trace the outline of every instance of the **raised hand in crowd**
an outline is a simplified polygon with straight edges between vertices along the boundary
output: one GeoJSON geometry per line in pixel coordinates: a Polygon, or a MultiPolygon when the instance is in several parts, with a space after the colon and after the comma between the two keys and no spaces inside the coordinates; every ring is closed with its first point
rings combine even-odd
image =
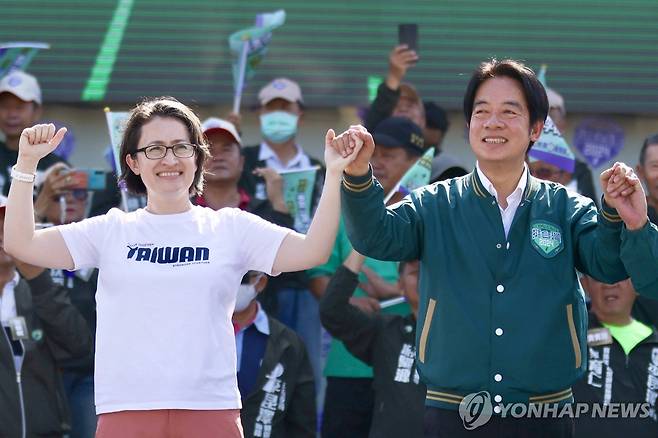
{"type": "Polygon", "coordinates": [[[647,202],[645,193],[639,179],[632,168],[623,163],[616,162],[613,166],[600,174],[600,181],[604,196],[605,201],[610,207],[615,208],[629,230],[635,230],[643,227],[646,223],[648,219],[647,214],[647,202]]]}
{"type": "Polygon", "coordinates": [[[416,64],[419,58],[416,52],[408,48],[408,46],[403,44],[394,47],[389,56],[389,70],[386,79],[386,85],[393,90],[397,90],[405,75],[408,69],[416,64]]]}
{"type": "Polygon", "coordinates": [[[263,167],[254,169],[253,173],[258,176],[264,178],[266,185],[266,190],[268,198],[274,210],[284,213],[288,213],[289,211],[288,207],[285,202],[283,193],[284,187],[284,181],[282,177],[275,169],[267,167],[263,167]]]}
{"type": "Polygon", "coordinates": [[[57,163],[46,170],[43,184],[34,204],[35,214],[37,218],[41,218],[45,216],[47,210],[54,198],[64,194],[72,188],[76,183],[72,180],[71,176],[67,174],[70,169],[65,163],[57,163]]]}

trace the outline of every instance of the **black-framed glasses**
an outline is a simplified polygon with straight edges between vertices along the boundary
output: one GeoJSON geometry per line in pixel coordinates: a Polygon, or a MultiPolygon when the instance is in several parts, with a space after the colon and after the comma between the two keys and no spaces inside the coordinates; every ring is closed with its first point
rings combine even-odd
{"type": "Polygon", "coordinates": [[[156,144],[157,145],[151,145],[138,149],[133,153],[143,152],[147,158],[152,160],[161,159],[165,157],[169,149],[171,149],[174,155],[179,158],[191,158],[195,153],[198,145],[182,142],[168,146],[156,144]]]}

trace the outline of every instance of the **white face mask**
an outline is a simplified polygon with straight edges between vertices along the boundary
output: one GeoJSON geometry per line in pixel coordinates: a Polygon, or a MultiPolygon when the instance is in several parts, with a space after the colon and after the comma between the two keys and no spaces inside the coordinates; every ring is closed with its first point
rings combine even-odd
{"type": "Polygon", "coordinates": [[[257,292],[254,284],[241,284],[237,294],[235,308],[234,312],[240,312],[246,309],[251,302],[256,296],[257,292]]]}

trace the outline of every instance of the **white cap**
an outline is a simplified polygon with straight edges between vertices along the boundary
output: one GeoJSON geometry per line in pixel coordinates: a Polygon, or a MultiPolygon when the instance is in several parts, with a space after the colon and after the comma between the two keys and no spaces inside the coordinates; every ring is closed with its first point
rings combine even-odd
{"type": "Polygon", "coordinates": [[[277,78],[265,86],[259,91],[258,98],[262,106],[265,105],[269,102],[277,98],[280,98],[290,102],[296,102],[303,103],[303,101],[301,89],[297,83],[287,78],[277,78]]]}
{"type": "Polygon", "coordinates": [[[36,78],[35,77],[20,70],[13,70],[0,80],[0,93],[7,92],[12,94],[24,101],[29,102],[35,102],[40,105],[42,104],[42,98],[41,89],[36,78]]]}
{"type": "Polygon", "coordinates": [[[202,124],[202,129],[204,134],[214,130],[222,130],[227,132],[231,134],[239,145],[242,146],[242,141],[240,137],[234,124],[226,120],[214,117],[212,117],[205,120],[202,124]]]}
{"type": "Polygon", "coordinates": [[[552,108],[559,108],[563,114],[566,114],[566,111],[564,99],[561,95],[554,90],[550,88],[546,88],[547,95],[549,104],[549,110],[552,108]]]}

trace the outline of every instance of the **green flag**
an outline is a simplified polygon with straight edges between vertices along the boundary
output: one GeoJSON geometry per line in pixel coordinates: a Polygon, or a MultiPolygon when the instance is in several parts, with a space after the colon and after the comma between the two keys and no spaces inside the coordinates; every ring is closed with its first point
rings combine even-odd
{"type": "Polygon", "coordinates": [[[267,52],[272,36],[272,31],[285,23],[286,15],[284,10],[280,10],[270,13],[261,13],[256,16],[256,25],[236,32],[229,36],[229,44],[233,59],[232,69],[234,82],[234,103],[233,112],[238,113],[243,89],[247,79],[253,77],[255,69],[260,63],[267,52]]]}
{"type": "Polygon", "coordinates": [[[318,168],[316,167],[297,170],[283,171],[280,174],[284,180],[283,195],[290,214],[294,219],[294,229],[303,234],[307,232],[311,222],[311,211],[312,195],[318,168]]]}
{"type": "Polygon", "coordinates": [[[41,49],[47,49],[50,47],[48,44],[35,42],[12,42],[0,44],[0,78],[2,78],[12,70],[25,70],[38,51],[41,49]]]}

